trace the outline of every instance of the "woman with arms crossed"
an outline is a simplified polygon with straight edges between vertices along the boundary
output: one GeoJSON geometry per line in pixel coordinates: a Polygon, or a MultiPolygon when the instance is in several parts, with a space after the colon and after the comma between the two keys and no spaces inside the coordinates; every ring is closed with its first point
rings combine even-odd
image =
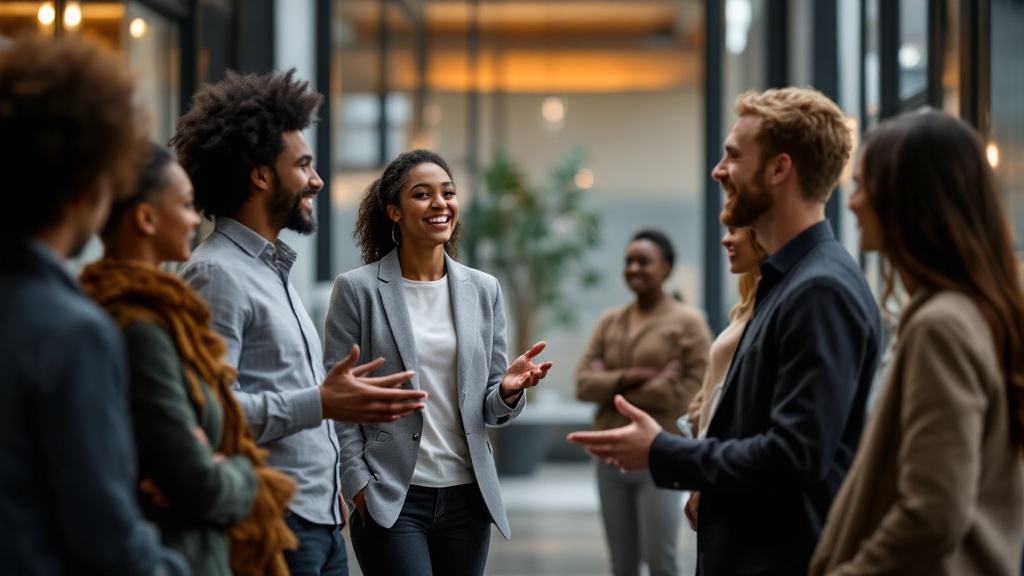
{"type": "MultiPolygon", "coordinates": [[[[667,429],[674,430],[676,418],[686,410],[704,377],[711,334],[703,313],[695,308],[678,302],[663,290],[663,284],[670,274],[674,263],[674,249],[666,235],[656,230],[644,230],[635,235],[627,246],[623,274],[627,284],[636,297],[635,301],[607,312],[600,318],[576,371],[576,390],[579,399],[598,403],[594,429],[607,430],[629,422],[614,407],[613,398],[620,393],[654,417],[667,429]]],[[[678,574],[677,548],[681,516],[681,492],[657,488],[647,472],[624,474],[608,463],[597,462],[597,481],[605,530],[614,576],[634,576],[640,573],[640,562],[648,563],[652,576],[674,576],[678,574]]]]}
{"type": "Polygon", "coordinates": [[[506,360],[504,307],[499,285],[493,277],[455,262],[461,215],[449,165],[434,152],[418,150],[399,155],[367,190],[360,203],[354,235],[367,265],[337,277],[327,316],[325,362],[328,369],[345,357],[353,345],[359,345],[365,358],[385,357],[384,372],[412,370],[417,373],[407,385],[427,391],[426,410],[384,425],[338,425],[342,456],[342,489],[357,512],[352,518],[352,542],[360,567],[366,576],[481,575],[486,561],[491,522],[508,538],[510,534],[485,425],[496,426],[510,423],[525,406],[525,389],[536,385],[546,374],[552,363],[533,364],[532,359],[545,348],[539,342],[509,366],[506,360]]]}
{"type": "Polygon", "coordinates": [[[848,202],[860,225],[862,251],[879,251],[890,267],[883,269],[888,284],[882,302],[888,302],[897,276],[911,298],[900,317],[888,372],[850,470],[832,506],[811,564],[810,575],[918,574],[1007,576],[1019,573],[1024,527],[1024,472],[1021,449],[1024,444],[1024,303],[1008,225],[980,139],[968,124],[941,113],[921,113],[886,121],[867,137],[859,159],[856,189],[848,202]]]}

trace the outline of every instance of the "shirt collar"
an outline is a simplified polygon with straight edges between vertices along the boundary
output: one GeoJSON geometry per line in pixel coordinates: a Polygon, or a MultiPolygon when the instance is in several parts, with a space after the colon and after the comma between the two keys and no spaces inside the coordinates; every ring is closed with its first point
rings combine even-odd
{"type": "Polygon", "coordinates": [[[217,217],[214,232],[224,235],[252,257],[260,259],[275,267],[282,266],[286,272],[291,268],[297,258],[297,253],[286,243],[279,239],[273,244],[248,227],[234,219],[226,217],[217,217]]]}
{"type": "Polygon", "coordinates": [[[766,290],[776,283],[789,272],[798,261],[817,243],[836,238],[836,236],[827,220],[821,220],[810,228],[799,234],[792,240],[787,242],[766,260],[761,263],[761,288],[766,290]]]}

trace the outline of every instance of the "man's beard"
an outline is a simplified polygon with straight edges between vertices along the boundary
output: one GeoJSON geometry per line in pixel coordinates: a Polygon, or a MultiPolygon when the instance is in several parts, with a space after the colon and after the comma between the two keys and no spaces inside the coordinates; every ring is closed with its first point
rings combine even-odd
{"type": "Polygon", "coordinates": [[[313,234],[317,228],[315,216],[311,214],[309,218],[304,215],[300,204],[305,195],[314,195],[318,192],[309,186],[293,195],[279,184],[270,208],[272,214],[284,218],[282,229],[292,230],[303,235],[313,234]]]}
{"type": "Polygon", "coordinates": [[[759,184],[752,183],[748,185],[740,186],[734,184],[736,192],[733,198],[731,206],[723,209],[720,215],[720,220],[724,225],[736,228],[747,227],[753,225],[755,221],[772,207],[774,199],[763,181],[763,171],[759,169],[756,173],[762,180],[759,184]]]}

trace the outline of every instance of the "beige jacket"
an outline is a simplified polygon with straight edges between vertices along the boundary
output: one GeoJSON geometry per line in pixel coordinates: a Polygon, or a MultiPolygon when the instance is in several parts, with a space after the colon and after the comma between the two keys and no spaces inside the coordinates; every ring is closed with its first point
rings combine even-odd
{"type": "Polygon", "coordinates": [[[701,384],[706,368],[711,336],[704,314],[699,310],[666,297],[656,307],[646,325],[632,339],[628,339],[628,312],[632,304],[606,312],[598,321],[587,348],[576,369],[577,396],[580,400],[596,402],[599,406],[595,418],[595,429],[602,430],[625,425],[630,421],[615,410],[613,400],[616,393],[622,393],[627,400],[650,414],[669,432],[678,433],[675,422],[685,411],[701,384]],[[624,392],[618,384],[626,369],[633,367],[663,368],[674,358],[680,363],[680,377],[657,377],[624,392]],[[591,365],[596,358],[604,363],[604,370],[596,370],[591,365]]]}
{"type": "Polygon", "coordinates": [[[728,324],[711,345],[709,355],[709,363],[703,383],[700,390],[695,396],[688,408],[690,423],[696,436],[703,438],[712,416],[712,410],[717,398],[716,389],[722,385],[727,375],[732,361],[746,327],[752,315],[752,306],[728,324]]]}
{"type": "Polygon", "coordinates": [[[975,303],[965,295],[948,291],[931,294],[921,291],[915,296],[903,316],[888,375],[850,471],[832,507],[810,567],[811,576],[883,574],[901,575],[994,576],[1018,574],[1024,535],[1024,469],[1019,452],[1011,445],[1005,384],[990,329],[975,303]]]}

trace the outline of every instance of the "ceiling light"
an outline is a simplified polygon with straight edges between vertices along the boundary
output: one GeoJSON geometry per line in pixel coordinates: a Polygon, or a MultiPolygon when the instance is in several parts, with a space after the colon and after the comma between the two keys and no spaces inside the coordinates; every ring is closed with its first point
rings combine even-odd
{"type": "Polygon", "coordinates": [[[82,17],[81,7],[79,2],[68,2],[67,7],[65,8],[63,20],[67,28],[75,28],[81,23],[82,17]]]}
{"type": "Polygon", "coordinates": [[[129,27],[129,32],[132,37],[137,39],[142,37],[146,34],[147,28],[145,20],[141,17],[137,17],[130,22],[129,27]]]}
{"type": "Polygon", "coordinates": [[[39,21],[42,25],[47,26],[51,25],[54,22],[56,15],[54,7],[51,3],[47,2],[40,6],[37,15],[39,21]]]}

